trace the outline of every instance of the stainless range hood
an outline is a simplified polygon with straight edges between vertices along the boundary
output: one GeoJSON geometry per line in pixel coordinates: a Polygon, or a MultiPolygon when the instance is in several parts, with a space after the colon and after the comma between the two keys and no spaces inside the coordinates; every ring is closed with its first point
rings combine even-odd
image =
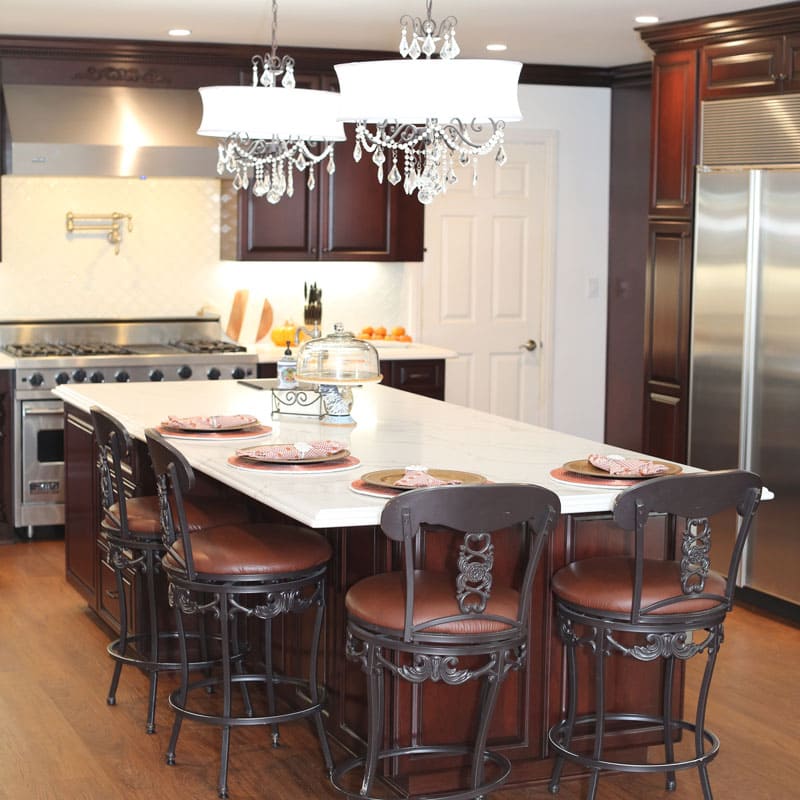
{"type": "Polygon", "coordinates": [[[197,90],[114,87],[89,87],[5,84],[3,88],[10,139],[10,163],[5,166],[9,174],[50,176],[217,177],[217,140],[195,134],[203,111],[197,90]]]}

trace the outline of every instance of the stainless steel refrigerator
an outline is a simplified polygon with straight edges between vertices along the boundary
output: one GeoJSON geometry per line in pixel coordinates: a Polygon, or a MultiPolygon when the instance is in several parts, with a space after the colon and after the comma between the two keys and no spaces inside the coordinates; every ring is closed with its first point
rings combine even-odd
{"type": "MultiPolygon", "coordinates": [[[[742,467],[759,473],[776,498],[761,504],[739,579],[742,585],[800,605],[800,168],[726,169],[701,169],[697,179],[689,424],[689,463],[707,469],[742,467]]],[[[729,529],[725,535],[732,542],[734,531],[729,529]]]]}

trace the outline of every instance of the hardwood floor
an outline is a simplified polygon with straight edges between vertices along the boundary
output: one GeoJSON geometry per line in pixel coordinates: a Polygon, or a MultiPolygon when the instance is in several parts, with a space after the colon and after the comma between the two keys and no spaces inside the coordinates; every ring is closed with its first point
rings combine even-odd
{"type": "MultiPolygon", "coordinates": [[[[115,708],[104,703],[112,666],[105,651],[108,635],[89,614],[82,599],[64,580],[63,541],[34,541],[0,547],[0,799],[7,800],[133,800],[157,798],[216,798],[219,731],[187,722],[178,747],[178,765],[168,768],[163,759],[172,720],[164,697],[175,684],[173,676],[166,676],[161,685],[156,735],[143,733],[147,680],[135,671],[124,672],[115,708]]],[[[800,796],[800,768],[796,753],[800,740],[800,630],[739,607],[730,615],[709,704],[709,723],[722,740],[721,752],[709,771],[717,800],[786,800],[800,796]]],[[[231,800],[314,800],[340,797],[325,780],[317,742],[309,725],[301,723],[282,727],[283,747],[273,751],[263,728],[239,729],[233,732],[230,769],[231,800]]],[[[606,775],[600,781],[599,800],[659,799],[692,800],[702,797],[694,771],[679,775],[676,792],[664,792],[661,776],[606,775]]],[[[545,786],[497,792],[495,800],[521,800],[550,797],[545,786]]],[[[564,782],[559,796],[567,800],[584,797],[584,781],[564,782]]],[[[695,695],[698,670],[690,664],[688,697],[695,695]]]]}

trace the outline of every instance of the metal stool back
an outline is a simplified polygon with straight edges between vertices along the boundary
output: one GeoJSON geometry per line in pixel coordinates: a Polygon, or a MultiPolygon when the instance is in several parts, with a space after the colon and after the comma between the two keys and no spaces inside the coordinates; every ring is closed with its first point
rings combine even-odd
{"type": "Polygon", "coordinates": [[[196,533],[190,532],[184,496],[195,485],[194,471],[181,453],[154,430],[147,429],[145,435],[156,476],[166,553],[161,563],[169,579],[169,600],[175,611],[181,646],[181,686],[170,695],[170,704],[176,714],[166,762],[174,765],[176,746],[184,718],[222,728],[221,756],[217,790],[220,797],[228,797],[228,759],[232,726],[271,725],[274,746],[278,747],[278,723],[312,718],[320,741],[326,771],[332,770],[332,760],[322,721],[324,693],[317,683],[318,653],[325,603],[327,565],[333,551],[325,538],[314,531],[295,525],[257,523],[222,525],[196,533]],[[313,612],[313,622],[309,641],[304,643],[303,653],[308,659],[307,677],[280,674],[272,669],[272,622],[282,615],[313,612]],[[185,617],[208,615],[218,624],[221,655],[221,674],[190,683],[185,636],[185,617]],[[240,631],[250,619],[262,621],[263,649],[260,658],[241,645],[240,631]],[[259,684],[265,688],[265,711],[258,714],[248,686],[259,684]],[[290,686],[286,699],[288,710],[278,712],[276,687],[290,686]],[[240,707],[234,707],[233,686],[242,690],[240,707]],[[221,694],[216,708],[208,703],[221,694]],[[222,690],[209,696],[209,691],[217,686],[222,690]]]}
{"type": "MultiPolygon", "coordinates": [[[[120,421],[97,406],[90,409],[99,456],[100,495],[103,515],[100,526],[100,543],[107,554],[105,558],[114,571],[119,605],[120,636],[108,645],[107,649],[115,664],[107,699],[108,705],[114,705],[123,665],[130,665],[143,670],[149,676],[149,693],[146,732],[155,733],[155,713],[159,672],[180,669],[175,645],[166,653],[170,642],[177,644],[177,630],[163,630],[159,620],[158,586],[164,578],[160,577],[163,548],[160,505],[157,495],[128,496],[135,488],[131,482],[132,439],[120,421]],[[137,633],[130,633],[129,626],[128,583],[139,579],[139,605],[144,618],[137,620],[137,633]]],[[[193,532],[213,525],[247,520],[247,511],[243,505],[209,498],[199,498],[188,505],[188,526],[193,532]]],[[[190,669],[209,669],[215,662],[209,658],[205,633],[202,627],[199,633],[190,635],[199,642],[199,654],[190,664],[190,669]]]]}
{"type": "Polygon", "coordinates": [[[590,558],[568,564],[553,576],[552,588],[556,598],[560,637],[566,646],[569,688],[565,718],[549,730],[549,740],[556,757],[549,790],[557,793],[565,759],[591,770],[588,798],[595,798],[600,771],[666,772],[666,789],[675,789],[675,771],[697,767],[705,800],[712,800],[707,765],[718,753],[719,739],[705,725],[706,703],[723,632],[724,617],[732,608],[739,563],[761,497],[762,479],[749,472],[734,470],[661,477],[640,483],[618,495],[614,508],[614,522],[633,534],[633,556],[590,558]],[[638,713],[608,713],[605,709],[605,660],[616,653],[644,662],[664,660],[661,716],[638,713]],[[615,729],[654,726],[663,732],[664,760],[657,763],[623,763],[603,757],[604,737],[607,723],[614,723],[615,729]],[[673,718],[674,663],[705,653],[707,658],[693,722],[673,718]],[[577,718],[577,673],[576,648],[587,647],[593,655],[596,712],[577,718]],[[658,560],[645,557],[646,527],[652,515],[665,515],[671,541],[679,533],[675,559],[658,560]],[[739,514],[739,526],[730,558],[712,570],[712,517],[730,512],[715,521],[731,520],[733,510],[739,514]],[[673,744],[682,731],[693,732],[693,752],[688,758],[676,758],[673,744]],[[591,755],[575,749],[572,743],[577,730],[588,730],[592,743],[591,755]]]}
{"type": "Polygon", "coordinates": [[[334,769],[333,786],[351,797],[371,797],[379,761],[400,756],[468,754],[471,760],[469,787],[436,794],[437,800],[480,797],[502,786],[511,771],[507,757],[486,748],[489,726],[503,680],[511,669],[519,669],[525,661],[529,632],[529,610],[534,574],[548,536],[560,513],[560,502],[556,494],[539,486],[512,484],[425,488],[402,494],[386,503],[380,525],[386,536],[402,545],[403,570],[375,575],[358,582],[347,592],[347,656],[360,663],[368,681],[368,728],[366,756],[348,760],[334,769]],[[429,680],[455,686],[470,680],[483,680],[473,745],[424,744],[383,746],[384,724],[384,673],[417,685],[429,680]],[[498,579],[493,573],[494,558],[507,554],[495,551],[496,532],[518,528],[521,537],[520,562],[513,585],[498,579]],[[450,573],[424,569],[425,538],[434,534],[453,537],[454,532],[464,534],[452,561],[458,563],[450,573]],[[344,776],[363,765],[360,788],[347,788],[344,776]],[[485,779],[486,762],[491,762],[494,775],[485,779]]]}

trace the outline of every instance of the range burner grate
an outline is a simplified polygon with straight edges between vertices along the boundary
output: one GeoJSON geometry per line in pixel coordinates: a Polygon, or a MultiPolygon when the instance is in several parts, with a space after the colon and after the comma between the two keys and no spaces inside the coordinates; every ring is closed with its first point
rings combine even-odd
{"type": "Polygon", "coordinates": [[[218,340],[196,339],[198,340],[181,340],[173,343],[174,346],[191,353],[220,353],[243,352],[247,351],[245,347],[232,342],[218,340]]]}
{"type": "Polygon", "coordinates": [[[44,342],[38,343],[13,343],[5,346],[5,352],[16,358],[58,357],[73,356],[112,355],[127,355],[134,352],[127,348],[116,344],[102,342],[98,343],[84,343],[80,344],[66,343],[57,344],[44,342]]]}

